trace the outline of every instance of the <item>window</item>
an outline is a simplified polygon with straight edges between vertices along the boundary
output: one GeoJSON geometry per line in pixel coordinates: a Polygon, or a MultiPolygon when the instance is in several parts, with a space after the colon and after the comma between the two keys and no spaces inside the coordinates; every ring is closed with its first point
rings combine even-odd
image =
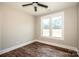
{"type": "Polygon", "coordinates": [[[42,27],[43,25],[42,30],[42,35],[45,36],[49,36],[50,35],[49,32],[49,19],[45,19],[43,20],[42,21],[42,27]]]}
{"type": "Polygon", "coordinates": [[[63,38],[64,30],[63,32],[64,28],[64,12],[61,12],[54,14],[42,17],[41,18],[41,36],[45,37],[58,38],[63,38]]]}

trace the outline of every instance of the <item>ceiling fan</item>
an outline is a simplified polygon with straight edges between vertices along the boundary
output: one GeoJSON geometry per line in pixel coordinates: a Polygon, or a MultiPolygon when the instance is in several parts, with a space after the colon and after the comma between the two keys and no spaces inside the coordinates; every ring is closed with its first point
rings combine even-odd
{"type": "Polygon", "coordinates": [[[48,8],[48,6],[40,3],[38,2],[33,2],[31,3],[22,5],[23,7],[33,5],[34,7],[34,11],[37,12],[37,6],[44,7],[44,8],[48,8]]]}

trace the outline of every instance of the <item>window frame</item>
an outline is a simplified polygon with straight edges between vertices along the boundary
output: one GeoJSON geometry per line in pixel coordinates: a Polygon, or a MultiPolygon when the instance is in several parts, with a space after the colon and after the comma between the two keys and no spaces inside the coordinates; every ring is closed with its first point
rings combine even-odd
{"type": "Polygon", "coordinates": [[[62,16],[63,19],[63,25],[64,24],[64,16],[64,12],[56,12],[58,13],[54,13],[49,15],[43,16],[39,19],[41,19],[41,35],[40,33],[41,38],[45,38],[54,39],[60,40],[64,40],[64,25],[63,26],[62,31],[62,37],[53,37],[52,34],[52,29],[51,25],[52,21],[51,23],[53,17],[60,16],[62,16]],[[43,27],[42,20],[44,19],[49,19],[49,34],[51,35],[47,36],[43,36],[43,27]]]}

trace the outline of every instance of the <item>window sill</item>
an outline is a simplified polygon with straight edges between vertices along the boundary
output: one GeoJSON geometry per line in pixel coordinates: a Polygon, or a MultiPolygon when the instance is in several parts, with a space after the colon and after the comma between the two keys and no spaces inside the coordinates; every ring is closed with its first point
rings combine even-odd
{"type": "Polygon", "coordinates": [[[64,40],[63,36],[62,38],[56,37],[50,37],[42,36],[39,38],[48,39],[59,40],[64,40]]]}

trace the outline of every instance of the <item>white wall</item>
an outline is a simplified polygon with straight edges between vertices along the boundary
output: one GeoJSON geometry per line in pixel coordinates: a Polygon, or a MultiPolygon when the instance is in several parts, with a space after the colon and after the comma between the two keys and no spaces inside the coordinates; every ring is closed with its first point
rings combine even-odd
{"type": "Polygon", "coordinates": [[[78,45],[78,51],[79,49],[79,4],[78,7],[78,43],[77,41],[78,45]]]}
{"type": "MultiPolygon", "coordinates": [[[[1,50],[1,15],[0,15],[0,50],[1,50]]],[[[1,13],[0,13],[1,14],[1,13]]]]}
{"type": "Polygon", "coordinates": [[[1,22],[2,16],[2,12],[0,10],[0,51],[1,49],[1,22]]]}
{"type": "Polygon", "coordinates": [[[0,20],[2,20],[2,30],[3,28],[2,33],[2,42],[1,40],[2,44],[2,49],[10,48],[11,47],[21,44],[26,43],[34,38],[34,17],[30,15],[26,15],[28,14],[20,10],[12,8],[13,7],[7,6],[4,5],[4,7],[2,6],[3,7],[1,13],[2,11],[3,17],[4,18],[0,20]]]}
{"type": "Polygon", "coordinates": [[[67,8],[61,11],[64,11],[64,40],[48,39],[46,38],[41,38],[40,35],[41,31],[40,33],[40,16],[36,18],[36,24],[35,22],[36,26],[36,28],[35,32],[36,30],[35,35],[36,35],[35,38],[39,40],[48,41],[48,42],[60,44],[73,47],[77,47],[77,8],[75,7],[69,7],[71,8],[67,8]]]}

